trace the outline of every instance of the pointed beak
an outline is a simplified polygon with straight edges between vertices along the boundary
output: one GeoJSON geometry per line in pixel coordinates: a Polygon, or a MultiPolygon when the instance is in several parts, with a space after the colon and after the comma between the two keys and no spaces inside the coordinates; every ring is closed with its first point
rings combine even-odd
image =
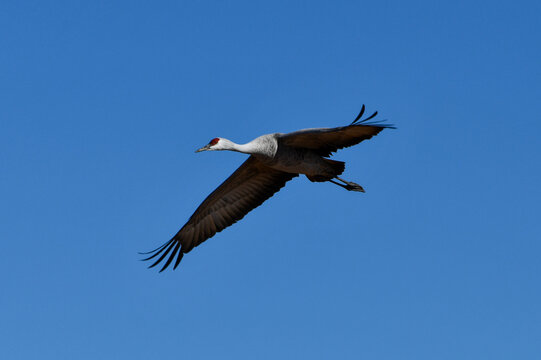
{"type": "Polygon", "coordinates": [[[207,145],[206,145],[203,147],[199,149],[198,149],[195,151],[196,153],[204,151],[209,150],[210,146],[208,143],[207,145]]]}

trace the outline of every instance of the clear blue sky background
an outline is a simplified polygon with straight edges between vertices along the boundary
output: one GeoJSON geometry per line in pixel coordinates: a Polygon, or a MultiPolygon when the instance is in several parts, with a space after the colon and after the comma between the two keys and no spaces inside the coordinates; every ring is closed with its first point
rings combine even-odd
{"type": "Polygon", "coordinates": [[[0,320],[0,357],[13,359],[541,359],[540,217],[541,7],[537,1],[410,1],[254,1],[124,1],[2,1],[0,5],[0,235],[2,242],[0,320]],[[364,185],[367,194],[348,192],[332,184],[314,184],[300,177],[247,217],[189,253],[175,272],[148,270],[137,253],[158,247],[180,228],[200,202],[244,160],[244,154],[224,152],[194,154],[194,150],[218,135],[244,143],[261,134],[349,124],[363,104],[398,126],[358,146],[339,152],[335,157],[348,163],[344,177],[364,185]]]}

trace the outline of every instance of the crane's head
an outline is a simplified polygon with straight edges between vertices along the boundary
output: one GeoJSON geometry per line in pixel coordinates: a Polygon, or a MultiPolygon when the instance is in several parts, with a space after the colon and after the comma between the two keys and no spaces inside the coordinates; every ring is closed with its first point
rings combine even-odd
{"type": "Polygon", "coordinates": [[[213,138],[208,144],[197,150],[195,152],[207,151],[214,150],[223,150],[222,145],[221,147],[221,142],[223,142],[221,138],[213,138]]]}

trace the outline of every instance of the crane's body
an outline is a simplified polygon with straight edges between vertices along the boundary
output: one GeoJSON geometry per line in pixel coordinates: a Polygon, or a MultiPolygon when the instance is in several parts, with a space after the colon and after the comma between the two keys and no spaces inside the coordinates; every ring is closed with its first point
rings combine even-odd
{"type": "Polygon", "coordinates": [[[225,138],[215,138],[195,152],[218,150],[235,151],[251,155],[237,170],[204,200],[187,222],[173,238],[160,247],[150,252],[152,255],[143,260],[149,260],[161,255],[150,267],[157,265],[170,254],[160,272],[168,267],[176,257],[174,268],[178,266],[184,254],[223,229],[241,219],[250,211],[262,203],[285,185],[288,181],[302,173],[312,182],[331,182],[350,191],[364,192],[363,188],[356,183],[344,180],[339,177],[345,169],[345,162],[328,159],[331,154],[339,149],[354,145],[375,135],[385,128],[393,128],[393,126],[379,122],[368,123],[367,121],[375,116],[376,112],[364,120],[360,120],[365,110],[364,104],[360,113],[350,125],[336,128],[321,128],[307,129],[285,134],[277,133],[262,135],[245,144],[237,144],[225,138]]]}
{"type": "Polygon", "coordinates": [[[313,151],[308,149],[292,147],[281,143],[280,138],[285,134],[279,133],[275,133],[260,136],[245,144],[237,144],[225,138],[218,138],[222,146],[218,150],[226,150],[235,151],[252,155],[268,167],[285,172],[295,174],[303,174],[309,177],[328,176],[333,172],[333,167],[329,165],[328,161],[317,154],[313,151]]]}

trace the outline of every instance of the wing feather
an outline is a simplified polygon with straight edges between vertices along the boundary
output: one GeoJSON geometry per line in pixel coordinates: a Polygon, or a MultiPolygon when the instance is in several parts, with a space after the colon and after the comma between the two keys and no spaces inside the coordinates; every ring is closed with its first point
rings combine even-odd
{"type": "Polygon", "coordinates": [[[164,270],[171,264],[173,259],[177,257],[174,268],[178,266],[183,255],[192,249],[222,230],[240,220],[249,212],[260,205],[283,187],[290,180],[299,174],[288,173],[273,169],[265,165],[254,157],[250,156],[235,172],[207,197],[195,211],[188,221],[173,238],[163,245],[150,253],[149,257],[142,260],[149,260],[161,255],[150,267],[153,267],[165,259],[170,252],[169,257],[160,272],[164,270]]]}
{"type": "Polygon", "coordinates": [[[371,115],[366,119],[359,121],[364,112],[364,104],[360,113],[350,125],[346,126],[331,128],[322,128],[306,129],[279,135],[278,140],[282,145],[299,148],[311,149],[321,156],[328,157],[337,150],[355,145],[363,141],[371,138],[386,128],[395,128],[390,124],[382,124],[381,121],[373,122],[366,122],[376,116],[377,112],[371,115]]]}

